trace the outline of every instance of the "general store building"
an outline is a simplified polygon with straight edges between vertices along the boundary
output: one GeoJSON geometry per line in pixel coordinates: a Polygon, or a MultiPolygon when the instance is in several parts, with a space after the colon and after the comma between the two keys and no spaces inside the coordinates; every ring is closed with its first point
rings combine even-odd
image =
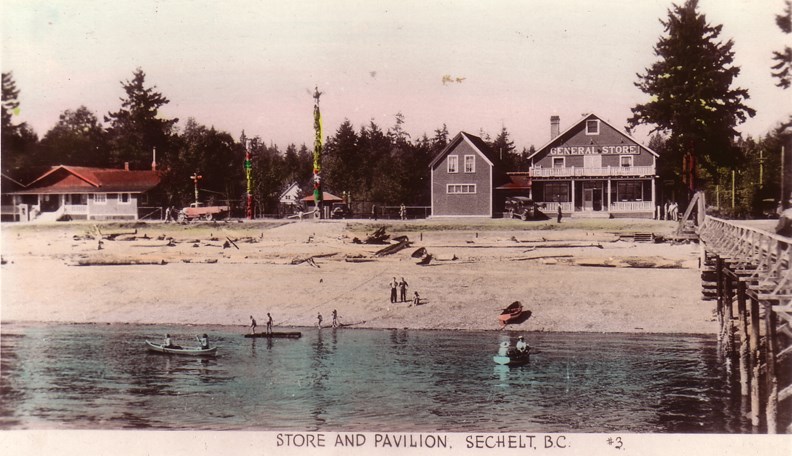
{"type": "Polygon", "coordinates": [[[659,155],[593,113],[585,116],[564,131],[560,131],[560,120],[558,116],[551,116],[551,140],[530,156],[531,195],[534,201],[547,204],[547,213],[554,213],[560,204],[563,213],[577,217],[632,217],[653,218],[656,202],[656,160],[659,155]]]}

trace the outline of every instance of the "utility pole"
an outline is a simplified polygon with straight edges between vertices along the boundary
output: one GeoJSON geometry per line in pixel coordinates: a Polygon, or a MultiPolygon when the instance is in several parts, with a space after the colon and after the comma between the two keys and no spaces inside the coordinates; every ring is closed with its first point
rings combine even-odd
{"type": "Polygon", "coordinates": [[[203,178],[201,177],[203,176],[199,175],[197,171],[191,176],[190,176],[194,183],[195,203],[195,207],[199,207],[199,200],[198,181],[203,178]]]}

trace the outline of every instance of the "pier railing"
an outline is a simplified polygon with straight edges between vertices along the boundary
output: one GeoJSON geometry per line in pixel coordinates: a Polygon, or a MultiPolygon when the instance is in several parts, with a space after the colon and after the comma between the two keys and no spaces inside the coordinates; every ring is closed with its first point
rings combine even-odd
{"type": "Polygon", "coordinates": [[[704,250],[704,261],[702,265],[702,277],[705,294],[717,300],[717,315],[720,325],[720,342],[724,349],[727,371],[739,376],[740,389],[748,415],[755,430],[774,434],[779,432],[792,433],[792,419],[788,413],[778,414],[779,404],[786,410],[792,408],[792,304],[792,239],[743,225],[737,222],[706,216],[697,231],[704,250]]]}

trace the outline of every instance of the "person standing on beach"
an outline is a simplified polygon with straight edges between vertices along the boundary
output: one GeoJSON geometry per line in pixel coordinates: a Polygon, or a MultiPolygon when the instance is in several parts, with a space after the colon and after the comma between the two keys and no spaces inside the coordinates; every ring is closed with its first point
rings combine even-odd
{"type": "Polygon", "coordinates": [[[270,314],[271,313],[267,313],[268,321],[267,319],[266,328],[266,333],[268,334],[272,334],[272,330],[273,320],[270,314]]]}
{"type": "Polygon", "coordinates": [[[320,330],[322,327],[322,323],[323,319],[321,313],[318,313],[317,318],[318,321],[317,326],[320,330]]]}
{"type": "Polygon", "coordinates": [[[397,291],[398,283],[395,276],[393,279],[390,283],[390,287],[391,291],[390,298],[391,303],[396,303],[397,301],[397,291]]]}
{"type": "Polygon", "coordinates": [[[338,317],[336,308],[332,312],[332,326],[333,328],[337,328],[338,327],[338,323],[337,318],[338,317]]]}
{"type": "Polygon", "coordinates": [[[406,302],[407,300],[407,289],[408,285],[404,278],[402,277],[400,283],[399,281],[400,295],[400,301],[402,302],[406,302]]]}
{"type": "Polygon", "coordinates": [[[257,326],[256,320],[251,315],[250,318],[251,322],[250,326],[251,332],[251,334],[254,334],[257,326]]]}
{"type": "Polygon", "coordinates": [[[562,210],[560,202],[557,209],[557,223],[561,223],[562,217],[562,210]]]}
{"type": "Polygon", "coordinates": [[[377,219],[377,214],[376,209],[377,209],[376,205],[372,205],[372,219],[376,221],[377,219]]]}
{"type": "Polygon", "coordinates": [[[399,210],[400,218],[402,220],[406,220],[406,206],[402,203],[399,210]]]}

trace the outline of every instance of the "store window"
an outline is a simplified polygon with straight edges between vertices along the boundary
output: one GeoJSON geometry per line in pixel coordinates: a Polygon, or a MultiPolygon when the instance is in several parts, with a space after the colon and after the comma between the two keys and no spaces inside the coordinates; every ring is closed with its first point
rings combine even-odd
{"type": "Polygon", "coordinates": [[[565,166],[565,158],[563,157],[552,157],[552,167],[555,168],[564,168],[565,166]]]}
{"type": "Polygon", "coordinates": [[[476,193],[476,184],[447,184],[447,194],[472,194],[476,193]]]}
{"type": "Polygon", "coordinates": [[[569,188],[570,188],[568,183],[558,182],[548,182],[544,184],[543,199],[544,202],[570,202],[569,188]]]}
{"type": "Polygon", "coordinates": [[[619,182],[617,185],[617,195],[618,201],[622,202],[637,201],[643,201],[643,196],[642,192],[643,188],[641,182],[619,182]]]}
{"type": "Polygon", "coordinates": [[[631,156],[621,156],[620,159],[620,166],[623,167],[632,167],[633,165],[633,157],[631,156]]]}

